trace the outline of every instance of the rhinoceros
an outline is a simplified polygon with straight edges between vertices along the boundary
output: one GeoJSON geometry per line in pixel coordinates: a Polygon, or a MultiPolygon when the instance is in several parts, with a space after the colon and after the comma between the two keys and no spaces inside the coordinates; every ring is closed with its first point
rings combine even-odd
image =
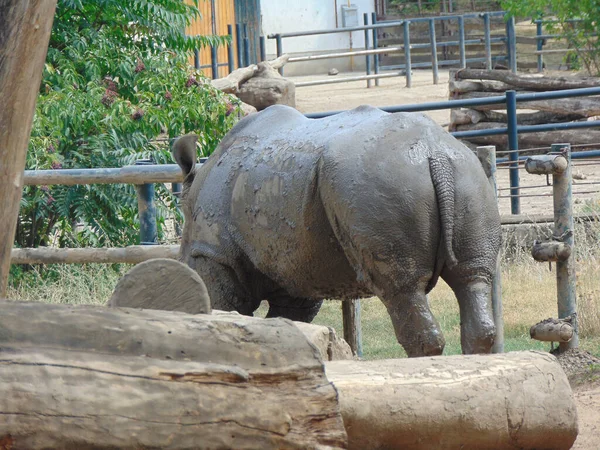
{"type": "Polygon", "coordinates": [[[391,316],[397,339],[409,356],[440,355],[446,343],[439,325],[430,309],[426,295],[441,277],[453,288],[460,307],[462,349],[464,354],[489,352],[496,334],[490,306],[491,284],[501,240],[500,221],[495,195],[475,154],[425,115],[412,113],[387,113],[372,107],[362,107],[322,119],[309,119],[291,107],[272,106],[237,123],[202,167],[196,170],[196,135],[184,135],[173,144],[173,154],[185,177],[181,203],[185,219],[179,259],[195,269],[207,285],[213,308],[252,315],[263,299],[269,302],[268,316],[309,322],[315,317],[324,298],[351,299],[377,295],[391,316]]]}

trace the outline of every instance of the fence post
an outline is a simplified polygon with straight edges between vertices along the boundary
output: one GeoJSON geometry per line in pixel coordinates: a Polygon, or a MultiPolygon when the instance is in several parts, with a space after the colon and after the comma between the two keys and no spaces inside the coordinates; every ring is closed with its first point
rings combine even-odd
{"type": "Polygon", "coordinates": [[[211,47],[211,61],[212,79],[218,79],[219,77],[218,57],[217,46],[213,45],[211,47]]]}
{"type": "MultiPolygon", "coordinates": [[[[540,19],[536,23],[536,47],[538,52],[542,51],[544,43],[542,38],[540,37],[543,33],[543,25],[540,19]]],[[[537,71],[541,73],[543,70],[543,55],[540,53],[537,56],[537,71]]]]}
{"type": "MultiPolygon", "coordinates": [[[[365,29],[364,32],[365,46],[365,50],[369,51],[370,47],[369,30],[365,29]]],[[[366,74],[367,76],[371,75],[371,62],[370,55],[367,54],[365,58],[366,58],[366,74]]],[[[364,13],[363,17],[365,26],[369,26],[369,17],[368,13],[364,13]]],[[[371,81],[369,78],[367,81],[367,88],[371,88],[371,81]]]]}
{"type": "MultiPolygon", "coordinates": [[[[135,186],[137,194],[138,206],[138,212],[140,223],[140,245],[153,245],[157,243],[156,207],[154,202],[155,190],[154,184],[143,184],[135,186]]],[[[135,161],[137,165],[151,165],[155,163],[151,160],[145,159],[135,161]]]]}
{"type": "MultiPolygon", "coordinates": [[[[177,200],[176,201],[178,210],[180,207],[179,198],[180,200],[182,189],[182,183],[171,183],[171,191],[173,195],[177,200]]],[[[176,219],[176,217],[174,217],[174,226],[177,236],[181,237],[182,233],[181,227],[180,226],[176,219]]]]}
{"type": "MultiPolygon", "coordinates": [[[[277,57],[281,57],[283,53],[282,38],[280,34],[276,34],[276,45],[277,57]]],[[[279,73],[283,76],[284,71],[283,70],[283,66],[279,68],[279,73]]]]}
{"type": "MultiPolygon", "coordinates": [[[[554,237],[559,238],[572,249],[574,248],[574,228],[572,208],[572,180],[571,151],[570,144],[552,144],[551,153],[561,153],[567,160],[567,168],[564,172],[553,174],[553,186],[554,220],[555,224],[554,237]]],[[[559,318],[573,317],[574,336],[569,342],[560,343],[560,353],[579,346],[578,327],[576,312],[576,285],[575,254],[573,250],[567,260],[556,262],[557,274],[558,312],[559,318]]]]}
{"type": "Polygon", "coordinates": [[[513,151],[509,153],[510,167],[510,177],[511,213],[515,215],[520,214],[519,181],[519,174],[518,159],[519,161],[518,144],[517,111],[516,106],[516,91],[510,89],[506,94],[507,121],[508,135],[508,149],[513,151]]]}
{"type": "Polygon", "coordinates": [[[411,89],[412,85],[412,69],[411,60],[410,37],[410,21],[404,21],[404,41],[405,59],[406,81],[406,87],[411,89]]]}
{"type": "Polygon", "coordinates": [[[342,308],[343,324],[344,338],[349,345],[353,353],[358,357],[362,357],[363,353],[362,342],[361,317],[360,299],[348,300],[342,301],[342,308]]]}
{"type": "MultiPolygon", "coordinates": [[[[378,29],[375,28],[372,30],[373,34],[373,49],[378,50],[378,29]]],[[[374,67],[374,73],[379,75],[379,55],[375,54],[373,57],[374,67]]],[[[377,22],[377,14],[373,11],[371,21],[374,26],[377,22]]],[[[375,86],[380,86],[380,81],[378,77],[375,81],[375,86]]]]}
{"type": "Polygon", "coordinates": [[[459,37],[459,50],[460,68],[466,68],[466,59],[465,40],[464,17],[462,15],[458,17],[459,37]]]}
{"type": "Polygon", "coordinates": [[[230,23],[227,26],[227,31],[230,38],[230,43],[229,43],[227,48],[228,58],[228,72],[231,73],[235,70],[234,52],[233,45],[233,27],[230,23]]]}
{"type": "Polygon", "coordinates": [[[261,35],[259,39],[260,43],[260,62],[263,62],[267,60],[266,55],[266,39],[264,35],[261,35]]]}
{"type": "Polygon", "coordinates": [[[199,70],[200,68],[200,56],[199,49],[195,49],[194,52],[194,66],[196,70],[199,70]]]}
{"type": "MultiPolygon", "coordinates": [[[[504,353],[504,334],[503,311],[501,293],[501,270],[500,266],[501,254],[499,253],[497,258],[495,271],[492,282],[491,302],[494,322],[496,327],[496,338],[492,350],[493,353],[504,353]]],[[[477,155],[484,169],[494,193],[497,198],[496,165],[496,150],[495,146],[479,146],[477,149],[477,155]]]]}
{"type": "Polygon", "coordinates": [[[237,56],[238,68],[242,68],[243,66],[243,53],[242,55],[243,42],[242,29],[241,24],[237,23],[235,27],[236,27],[236,40],[237,40],[236,44],[237,56]]]}
{"type": "Polygon", "coordinates": [[[433,74],[433,84],[437,85],[439,82],[439,69],[438,65],[437,44],[436,39],[435,20],[430,18],[429,23],[429,30],[431,49],[432,64],[433,74]]]}
{"type": "Polygon", "coordinates": [[[514,16],[510,16],[506,23],[507,50],[509,63],[509,68],[513,73],[517,72],[516,42],[515,27],[515,21],[514,16]]]}
{"type": "Polygon", "coordinates": [[[491,40],[491,35],[490,18],[489,13],[483,13],[484,27],[484,39],[485,43],[486,65],[486,70],[492,70],[492,63],[491,40]]]}
{"type": "Polygon", "coordinates": [[[244,46],[243,45],[244,53],[244,58],[245,66],[249,66],[251,64],[250,59],[249,37],[248,36],[248,26],[245,22],[243,25],[244,41],[243,40],[244,46]]]}

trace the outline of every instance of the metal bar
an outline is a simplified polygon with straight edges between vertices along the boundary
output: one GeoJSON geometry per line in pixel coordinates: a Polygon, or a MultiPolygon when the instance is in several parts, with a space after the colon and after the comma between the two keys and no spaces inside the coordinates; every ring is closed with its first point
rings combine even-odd
{"type": "Polygon", "coordinates": [[[514,17],[511,16],[506,23],[507,43],[507,49],[509,57],[509,67],[512,72],[515,73],[517,72],[517,65],[516,44],[515,21],[514,17]]]}
{"type": "MultiPolygon", "coordinates": [[[[562,152],[569,164],[566,171],[553,175],[553,187],[555,226],[554,235],[561,238],[564,243],[573,248],[574,244],[574,232],[572,192],[571,161],[571,150],[569,144],[554,144],[550,147],[552,152],[562,152]]],[[[576,313],[576,288],[575,251],[564,261],[556,262],[557,283],[558,311],[559,318],[573,317],[574,336],[568,343],[560,343],[560,353],[579,346],[578,327],[576,313]]]]}
{"type": "Polygon", "coordinates": [[[406,74],[406,87],[411,89],[412,85],[412,68],[411,63],[410,40],[410,21],[404,21],[404,42],[406,74]]]}
{"type": "MultiPolygon", "coordinates": [[[[518,150],[518,134],[516,100],[516,91],[510,89],[506,94],[507,123],[508,141],[508,150],[518,150]]],[[[515,197],[519,194],[519,170],[514,166],[510,171],[510,177],[511,195],[515,196],[511,200],[511,213],[516,215],[520,213],[520,202],[519,197],[515,197]]],[[[518,152],[512,152],[509,156],[509,160],[516,163],[519,158],[518,152]]]]}
{"type": "Polygon", "coordinates": [[[303,56],[293,57],[288,60],[288,63],[309,61],[327,59],[331,59],[345,57],[349,57],[369,55],[373,55],[385,53],[394,53],[401,52],[405,49],[402,45],[401,47],[389,47],[378,49],[374,49],[354,51],[347,52],[333,53],[324,54],[316,55],[309,55],[303,56]]]}
{"type": "Polygon", "coordinates": [[[432,18],[429,22],[429,32],[431,52],[431,57],[432,63],[431,63],[433,71],[433,84],[437,85],[439,82],[439,71],[437,50],[436,35],[435,26],[435,22],[432,18]]]}
{"type": "MultiPolygon", "coordinates": [[[[504,330],[503,313],[501,293],[501,271],[500,266],[501,256],[500,252],[497,257],[496,268],[492,281],[491,300],[493,317],[496,328],[496,337],[492,349],[493,353],[504,353],[504,330]]],[[[477,148],[477,155],[488,177],[489,182],[497,198],[496,163],[496,150],[495,146],[481,146],[477,148]]]]}
{"type": "Polygon", "coordinates": [[[266,39],[264,35],[261,35],[259,39],[260,43],[260,58],[261,62],[263,62],[267,60],[266,53],[266,39]]]}
{"type": "MultiPolygon", "coordinates": [[[[366,54],[365,58],[366,66],[366,74],[367,76],[371,75],[371,62],[369,54],[366,54]]],[[[365,29],[364,33],[365,45],[365,51],[370,51],[369,34],[369,30],[365,29]]],[[[369,23],[369,17],[368,13],[363,13],[363,20],[366,27],[369,23]]],[[[371,79],[367,78],[367,88],[370,88],[372,84],[371,79]]]]}
{"type": "Polygon", "coordinates": [[[244,55],[244,60],[245,66],[249,66],[251,64],[250,59],[249,39],[248,34],[248,27],[247,23],[243,23],[243,30],[244,38],[243,42],[244,46],[243,45],[244,55]]]}
{"type": "MultiPolygon", "coordinates": [[[[373,45],[373,49],[376,50],[378,49],[378,32],[377,28],[372,30],[373,45]]],[[[379,57],[377,53],[374,53],[373,59],[374,71],[375,74],[379,74],[379,57]]],[[[371,18],[372,23],[375,24],[377,23],[377,14],[373,11],[371,18]]],[[[379,86],[379,78],[375,78],[375,86],[379,86]]]]}
{"type": "MultiPolygon", "coordinates": [[[[458,60],[442,60],[438,62],[438,66],[452,66],[457,65],[461,62],[458,60]]],[[[411,68],[430,68],[432,67],[430,62],[426,62],[422,63],[413,63],[411,68]]],[[[380,66],[380,70],[393,70],[402,69],[406,66],[402,65],[396,65],[394,66],[380,66]]],[[[480,57],[476,58],[468,58],[466,63],[475,62],[485,62],[485,57],[480,57]]],[[[494,56],[492,61],[503,61],[507,60],[507,56],[494,56]]]]}
{"type": "MultiPolygon", "coordinates": [[[[536,22],[536,33],[538,38],[537,41],[537,51],[539,52],[543,50],[543,46],[544,44],[543,39],[539,39],[542,34],[542,23],[540,22],[536,22]]],[[[542,71],[543,73],[543,56],[541,53],[537,55],[537,71],[541,73],[542,71]]]]}
{"type": "MultiPolygon", "coordinates": [[[[277,35],[276,36],[276,47],[277,57],[278,57],[282,56],[283,52],[282,37],[283,36],[279,34],[277,35]]],[[[278,69],[278,71],[282,76],[284,72],[283,70],[283,66],[278,69]]]]}
{"type": "Polygon", "coordinates": [[[305,36],[345,33],[385,28],[402,25],[404,21],[394,21],[396,22],[384,23],[380,23],[372,25],[351,27],[342,27],[333,29],[315,30],[286,33],[274,33],[267,35],[267,39],[275,39],[279,36],[283,38],[300,37],[305,36]]]}
{"type": "Polygon", "coordinates": [[[211,47],[211,61],[212,79],[219,79],[218,60],[217,46],[213,45],[211,47]]]}
{"type": "Polygon", "coordinates": [[[361,317],[360,299],[350,300],[342,301],[342,312],[343,320],[344,338],[356,356],[361,357],[363,353],[362,344],[361,317]]]}
{"type": "Polygon", "coordinates": [[[243,43],[242,28],[241,24],[237,23],[235,27],[236,29],[236,41],[237,58],[238,68],[242,68],[243,66],[243,43]]]}
{"type": "MultiPolygon", "coordinates": [[[[400,72],[388,73],[379,74],[355,76],[356,77],[333,78],[329,79],[318,80],[303,82],[296,82],[294,87],[303,87],[321,85],[334,84],[338,83],[359,81],[380,79],[385,78],[392,78],[404,75],[404,71],[400,72]]],[[[309,118],[316,118],[327,117],[325,116],[320,116],[321,113],[312,113],[305,115],[309,118]]]]}
{"type": "Polygon", "coordinates": [[[465,37],[464,20],[463,16],[459,16],[458,20],[459,36],[459,50],[460,68],[466,68],[466,62],[465,41],[465,37]]]}
{"type": "Polygon", "coordinates": [[[228,73],[232,73],[235,69],[234,51],[233,44],[234,40],[233,33],[233,26],[230,24],[227,25],[227,30],[228,34],[230,37],[230,42],[227,47],[228,59],[228,73]]]}
{"type": "Polygon", "coordinates": [[[492,70],[492,63],[491,40],[490,16],[489,13],[483,13],[484,29],[484,36],[486,59],[486,70],[492,70]]]}
{"type": "Polygon", "coordinates": [[[199,70],[200,68],[200,56],[199,51],[200,50],[196,49],[194,51],[194,66],[196,70],[199,70]]]}
{"type": "MultiPolygon", "coordinates": [[[[138,204],[138,213],[140,224],[140,245],[152,245],[157,243],[157,234],[156,209],[154,201],[155,193],[155,189],[154,184],[148,183],[144,184],[136,185],[136,189],[138,204]]],[[[153,165],[152,160],[137,160],[135,165],[153,165]]]]}

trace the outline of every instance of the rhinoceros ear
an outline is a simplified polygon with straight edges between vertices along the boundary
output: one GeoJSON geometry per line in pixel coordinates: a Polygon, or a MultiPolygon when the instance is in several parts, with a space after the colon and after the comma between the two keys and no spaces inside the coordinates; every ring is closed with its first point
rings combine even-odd
{"type": "Polygon", "coordinates": [[[186,179],[193,173],[197,159],[196,146],[198,139],[197,135],[193,134],[187,134],[177,139],[173,145],[172,152],[174,159],[181,168],[186,179]]]}

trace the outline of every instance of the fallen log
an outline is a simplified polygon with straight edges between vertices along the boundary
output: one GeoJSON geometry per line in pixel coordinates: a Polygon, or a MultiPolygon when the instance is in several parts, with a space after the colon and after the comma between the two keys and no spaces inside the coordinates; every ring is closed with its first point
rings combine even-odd
{"type": "Polygon", "coordinates": [[[510,71],[466,69],[461,69],[456,72],[456,78],[464,80],[470,79],[489,80],[499,81],[515,87],[537,91],[560,90],[581,88],[596,87],[600,86],[600,78],[594,77],[553,77],[534,75],[524,75],[514,74],[510,71]]]}
{"type": "Polygon", "coordinates": [[[503,93],[507,90],[515,89],[514,87],[505,83],[494,81],[469,81],[471,80],[463,81],[450,79],[449,86],[450,98],[453,98],[455,94],[460,94],[470,92],[476,92],[480,91],[487,92],[496,92],[503,93]]]}
{"type": "MultiPolygon", "coordinates": [[[[592,129],[577,129],[575,130],[565,130],[530,133],[519,134],[519,147],[522,149],[544,146],[548,146],[552,143],[557,142],[568,142],[572,145],[589,144],[589,143],[600,142],[600,131],[592,129]]],[[[494,136],[481,136],[464,138],[473,144],[482,145],[495,145],[503,148],[507,146],[507,135],[496,135],[494,136]]],[[[487,129],[505,128],[507,124],[502,124],[495,122],[478,122],[480,123],[469,125],[460,125],[456,126],[456,131],[482,130],[487,129]]]]}
{"type": "Polygon", "coordinates": [[[567,377],[554,356],[537,352],[514,352],[505,354],[491,355],[432,357],[398,360],[360,361],[337,361],[325,363],[328,378],[338,390],[341,410],[348,435],[348,449],[478,449],[570,449],[578,434],[576,407],[567,377]]]}
{"type": "Polygon", "coordinates": [[[286,54],[285,54],[273,60],[265,62],[268,64],[274,69],[279,69],[286,65],[289,61],[290,55],[286,54]]]}
{"type": "Polygon", "coordinates": [[[257,65],[250,65],[250,66],[237,69],[224,78],[212,80],[211,83],[214,87],[224,92],[233,94],[237,93],[239,86],[251,78],[257,73],[258,69],[257,65]]]}
{"type": "MultiPolygon", "coordinates": [[[[573,114],[574,111],[587,117],[600,115],[600,97],[596,96],[590,96],[588,97],[583,97],[548,100],[540,100],[517,103],[517,109],[524,109],[546,111],[561,114],[573,114]]],[[[453,97],[455,99],[465,99],[486,98],[495,95],[482,92],[469,92],[453,97]]],[[[472,108],[480,111],[497,110],[505,109],[505,105],[500,104],[494,105],[482,105],[472,106],[472,108]]]]}
{"type": "Polygon", "coordinates": [[[237,315],[189,315],[175,312],[23,303],[0,302],[0,436],[9,437],[12,447],[32,449],[55,448],[112,449],[166,448],[175,449],[209,448],[262,449],[346,448],[346,435],[340,415],[336,391],[326,378],[318,351],[292,322],[281,319],[260,319],[237,315]]]}

